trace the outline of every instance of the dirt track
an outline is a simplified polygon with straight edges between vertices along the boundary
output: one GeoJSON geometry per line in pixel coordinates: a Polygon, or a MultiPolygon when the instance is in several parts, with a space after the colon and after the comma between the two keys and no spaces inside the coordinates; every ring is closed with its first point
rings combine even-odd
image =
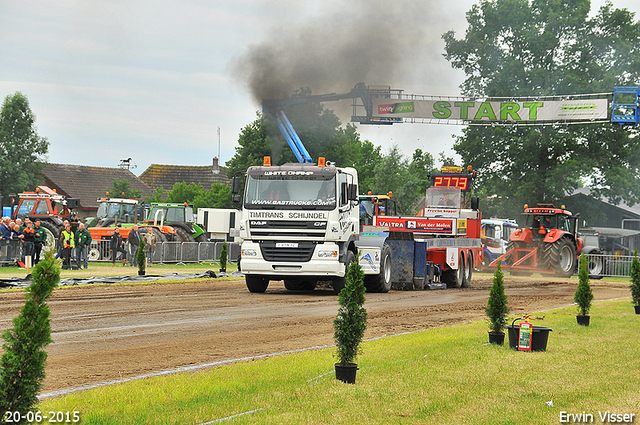
{"type": "MultiPolygon", "coordinates": [[[[265,294],[250,294],[241,280],[208,280],[199,282],[119,286],[88,286],[61,288],[55,291],[50,302],[54,344],[50,344],[45,392],[74,387],[180,367],[333,343],[332,321],[337,310],[337,298],[329,289],[300,293],[286,291],[282,282],[272,282],[265,294]]],[[[387,294],[367,294],[368,324],[366,338],[483,319],[492,275],[475,274],[471,288],[428,291],[392,291],[387,294]]],[[[558,279],[512,278],[508,276],[505,280],[512,315],[571,305],[578,278],[558,279]]],[[[18,315],[24,301],[22,292],[0,292],[0,330],[10,328],[12,318],[18,315]]],[[[629,294],[628,285],[591,281],[596,299],[627,298],[629,294]]]]}

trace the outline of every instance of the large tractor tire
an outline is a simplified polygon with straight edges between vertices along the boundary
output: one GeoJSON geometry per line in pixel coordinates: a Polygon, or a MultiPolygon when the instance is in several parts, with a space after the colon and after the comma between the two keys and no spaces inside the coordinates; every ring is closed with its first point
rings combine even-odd
{"type": "Polygon", "coordinates": [[[473,270],[473,256],[471,252],[467,253],[467,258],[465,271],[464,278],[461,286],[466,288],[470,286],[472,278],[473,270]]]}
{"type": "Polygon", "coordinates": [[[246,285],[250,292],[255,293],[264,293],[269,285],[269,281],[266,277],[259,275],[245,275],[245,279],[246,285]]]}
{"type": "Polygon", "coordinates": [[[42,250],[41,254],[41,258],[43,258],[45,253],[51,250],[55,252],[56,250],[57,241],[63,228],[57,226],[53,223],[45,221],[41,221],[41,226],[45,231],[47,238],[42,250]]]}
{"type": "Polygon", "coordinates": [[[543,249],[543,264],[545,268],[551,271],[554,271],[557,276],[564,277],[569,277],[573,275],[576,269],[577,260],[575,247],[572,241],[568,237],[563,237],[553,243],[545,243],[543,249]]]}
{"type": "Polygon", "coordinates": [[[365,276],[365,279],[364,283],[367,291],[369,292],[388,293],[392,286],[391,279],[392,262],[391,253],[391,248],[385,244],[381,250],[380,273],[377,275],[373,275],[365,276]]]}
{"type": "Polygon", "coordinates": [[[448,288],[460,288],[463,284],[466,272],[464,253],[460,252],[459,260],[458,265],[458,270],[449,269],[443,273],[442,278],[442,283],[446,284],[448,288]]]}
{"type": "Polygon", "coordinates": [[[337,277],[332,279],[332,284],[333,290],[335,294],[339,294],[346,285],[347,281],[347,274],[350,264],[356,260],[355,254],[349,250],[346,255],[345,270],[345,275],[342,277],[337,277]]]}
{"type": "Polygon", "coordinates": [[[285,288],[290,291],[313,291],[317,284],[317,280],[309,280],[311,279],[303,280],[291,280],[285,279],[284,284],[285,288]]]}
{"type": "Polygon", "coordinates": [[[195,242],[195,240],[191,234],[191,233],[184,229],[180,227],[174,227],[176,231],[176,235],[177,237],[176,241],[181,242],[195,242]]]}

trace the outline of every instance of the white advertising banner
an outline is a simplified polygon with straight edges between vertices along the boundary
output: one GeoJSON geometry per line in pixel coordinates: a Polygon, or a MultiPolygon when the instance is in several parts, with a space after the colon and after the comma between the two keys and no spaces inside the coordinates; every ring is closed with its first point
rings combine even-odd
{"type": "Polygon", "coordinates": [[[574,100],[489,101],[459,100],[410,100],[374,99],[373,117],[388,117],[426,119],[457,120],[491,122],[525,122],[548,121],[586,120],[606,120],[608,111],[608,99],[574,100]]]}

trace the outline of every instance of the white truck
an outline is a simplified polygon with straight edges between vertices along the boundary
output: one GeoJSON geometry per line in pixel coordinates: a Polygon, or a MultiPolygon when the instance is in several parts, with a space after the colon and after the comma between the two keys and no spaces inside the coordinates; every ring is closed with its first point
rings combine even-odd
{"type": "Polygon", "coordinates": [[[481,224],[481,235],[483,250],[483,259],[482,266],[488,266],[494,260],[507,252],[507,246],[509,242],[511,233],[517,229],[518,225],[516,221],[511,219],[494,218],[488,219],[482,219],[481,224]]]}
{"type": "MultiPolygon", "coordinates": [[[[359,230],[358,185],[357,171],[353,168],[338,168],[330,164],[325,164],[321,157],[319,165],[304,163],[292,163],[279,166],[252,166],[247,170],[242,212],[238,227],[241,240],[241,268],[245,276],[247,288],[252,292],[265,292],[271,280],[284,280],[285,287],[290,290],[313,290],[318,282],[330,280],[336,294],[346,285],[346,272],[350,263],[356,260],[358,252],[356,246],[359,230]]],[[[365,274],[379,273],[380,248],[372,248],[363,255],[370,254],[366,260],[365,274]]],[[[239,181],[236,176],[232,183],[232,191],[238,201],[239,181]]]]}

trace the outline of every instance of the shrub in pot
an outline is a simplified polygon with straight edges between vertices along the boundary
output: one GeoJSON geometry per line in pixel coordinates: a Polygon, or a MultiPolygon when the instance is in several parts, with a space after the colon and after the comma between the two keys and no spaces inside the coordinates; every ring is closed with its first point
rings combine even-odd
{"type": "Polygon", "coordinates": [[[630,286],[632,301],[635,307],[636,314],[640,314],[640,261],[637,256],[637,249],[635,255],[632,261],[631,270],[631,284],[630,286]]]}
{"type": "Polygon", "coordinates": [[[334,327],[334,337],[337,348],[336,356],[339,362],[335,364],[336,378],[348,383],[355,383],[355,377],[358,365],[354,363],[356,357],[360,350],[360,346],[366,329],[367,312],[364,307],[365,297],[364,274],[358,262],[352,262],[349,267],[347,273],[346,286],[339,292],[339,307],[337,315],[333,323],[334,327]]]}
{"type": "Polygon", "coordinates": [[[589,326],[589,313],[593,297],[593,293],[589,282],[588,265],[587,257],[583,254],[580,255],[579,278],[579,283],[576,291],[574,294],[574,300],[577,304],[578,310],[577,320],[580,325],[589,326]]]}
{"type": "Polygon", "coordinates": [[[220,257],[220,263],[221,267],[220,268],[220,272],[226,272],[226,268],[228,257],[228,247],[225,240],[223,243],[221,250],[220,257]]]}
{"type": "Polygon", "coordinates": [[[504,274],[499,263],[494,274],[493,283],[485,311],[489,321],[489,342],[501,345],[504,343],[504,330],[509,309],[507,305],[507,297],[504,291],[504,274]]]}
{"type": "Polygon", "coordinates": [[[138,268],[138,275],[145,275],[146,271],[146,256],[144,238],[140,238],[139,248],[136,255],[136,260],[138,268]]]}

